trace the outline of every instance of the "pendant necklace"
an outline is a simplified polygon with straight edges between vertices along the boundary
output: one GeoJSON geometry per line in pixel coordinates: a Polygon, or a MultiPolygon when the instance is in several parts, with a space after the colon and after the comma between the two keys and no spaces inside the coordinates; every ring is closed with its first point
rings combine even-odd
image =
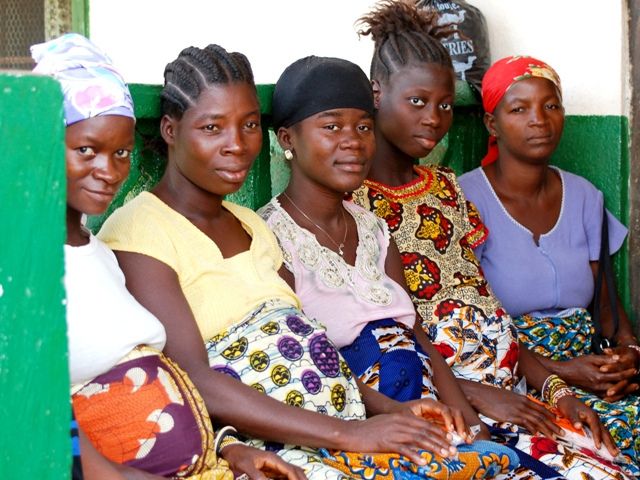
{"type": "Polygon", "coordinates": [[[335,244],[338,249],[338,253],[342,258],[345,252],[343,251],[348,232],[348,224],[345,215],[344,210],[344,206],[341,210],[343,221],[345,225],[345,231],[343,239],[341,243],[337,243],[326,230],[321,227],[316,223],[303,211],[299,208],[289,196],[286,192],[281,192],[288,200],[294,208],[310,222],[318,229],[322,232],[335,244]]]}

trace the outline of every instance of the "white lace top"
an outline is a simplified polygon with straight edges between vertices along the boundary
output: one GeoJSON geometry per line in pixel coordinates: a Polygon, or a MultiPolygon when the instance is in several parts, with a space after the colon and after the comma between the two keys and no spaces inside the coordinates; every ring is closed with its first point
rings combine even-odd
{"type": "Polygon", "coordinates": [[[321,245],[314,234],[296,224],[275,198],[258,212],[265,220],[276,236],[283,252],[284,265],[295,276],[295,290],[302,303],[302,307],[306,314],[320,322],[326,327],[329,338],[340,348],[352,343],[367,323],[380,319],[391,318],[412,328],[415,322],[415,312],[412,301],[404,289],[385,273],[385,261],[390,238],[386,223],[371,213],[349,202],[343,202],[344,207],[353,217],[357,226],[358,239],[355,266],[348,264],[335,252],[321,245]]]}

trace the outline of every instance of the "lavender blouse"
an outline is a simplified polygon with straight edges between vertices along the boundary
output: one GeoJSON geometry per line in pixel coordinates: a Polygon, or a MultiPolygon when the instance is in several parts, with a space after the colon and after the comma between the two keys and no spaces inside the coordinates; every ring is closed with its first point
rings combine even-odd
{"type": "MultiPolygon", "coordinates": [[[[567,310],[587,307],[593,297],[594,281],[589,262],[598,260],[600,249],[603,194],[584,178],[556,168],[560,176],[563,190],[562,204],[559,217],[554,227],[548,232],[540,236],[538,245],[534,242],[532,233],[512,217],[503,206],[481,167],[458,177],[466,197],[476,205],[489,232],[487,241],[475,250],[489,284],[508,312],[513,316],[532,314],[536,316],[562,316],[567,310]]],[[[610,252],[614,253],[621,247],[628,230],[608,211],[610,252]]]]}

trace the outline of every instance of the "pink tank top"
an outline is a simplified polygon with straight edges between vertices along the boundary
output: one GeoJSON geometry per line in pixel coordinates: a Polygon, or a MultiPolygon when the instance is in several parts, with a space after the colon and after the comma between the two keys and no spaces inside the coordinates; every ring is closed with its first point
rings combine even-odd
{"type": "Polygon", "coordinates": [[[325,326],[329,337],[338,348],[351,344],[369,322],[389,318],[413,328],[415,321],[415,309],[409,296],[403,288],[385,273],[385,261],[390,238],[386,223],[370,212],[350,202],[343,202],[344,207],[354,218],[357,228],[359,242],[357,247],[355,266],[349,265],[335,252],[319,244],[314,234],[298,226],[275,198],[258,212],[265,220],[276,236],[283,252],[285,266],[295,276],[295,290],[302,303],[304,312],[325,326]]]}

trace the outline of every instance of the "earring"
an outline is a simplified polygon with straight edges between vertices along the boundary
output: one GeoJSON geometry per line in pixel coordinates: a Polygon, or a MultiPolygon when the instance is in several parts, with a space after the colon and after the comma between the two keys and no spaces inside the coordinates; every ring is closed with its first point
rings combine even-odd
{"type": "Polygon", "coordinates": [[[293,158],[293,154],[291,150],[290,149],[286,149],[285,151],[284,149],[284,156],[286,160],[291,161],[293,158]]]}

